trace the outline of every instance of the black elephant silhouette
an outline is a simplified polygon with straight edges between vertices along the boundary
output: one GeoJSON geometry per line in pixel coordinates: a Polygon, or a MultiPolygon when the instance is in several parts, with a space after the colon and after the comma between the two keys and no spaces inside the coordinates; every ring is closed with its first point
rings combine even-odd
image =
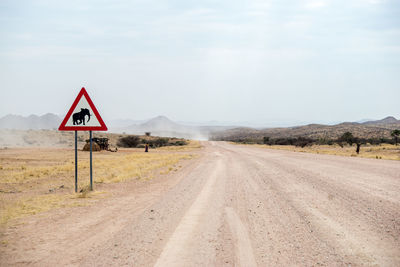
{"type": "Polygon", "coordinates": [[[85,124],[85,117],[87,114],[88,118],[87,123],[90,119],[90,113],[89,109],[83,108],[81,108],[81,111],[73,114],[73,125],[79,125],[83,123],[84,126],[85,124]]]}

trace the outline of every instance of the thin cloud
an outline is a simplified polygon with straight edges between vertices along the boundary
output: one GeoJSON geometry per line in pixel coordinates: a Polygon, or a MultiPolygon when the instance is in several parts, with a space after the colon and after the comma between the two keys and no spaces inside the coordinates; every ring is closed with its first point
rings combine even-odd
{"type": "Polygon", "coordinates": [[[285,119],[302,120],[324,120],[327,113],[333,121],[346,120],[346,116],[364,118],[391,115],[398,116],[400,58],[400,24],[398,18],[399,4],[395,1],[345,0],[331,1],[316,0],[302,1],[172,1],[89,1],[57,2],[43,0],[23,2],[9,1],[0,12],[0,52],[0,85],[7,93],[0,103],[0,115],[21,112],[25,114],[50,112],[63,113],[61,101],[75,89],[85,86],[92,90],[104,114],[112,118],[127,117],[141,119],[163,114],[182,120],[223,120],[260,121],[285,119]],[[54,100],[44,106],[34,105],[55,91],[54,100]],[[378,115],[374,108],[379,101],[383,104],[378,115]],[[364,95],[361,107],[355,104],[360,95],[364,95]],[[18,103],[12,103],[7,99],[19,99],[18,103]],[[328,98],[335,103],[326,105],[328,98]],[[337,112],[339,102],[342,110],[337,112]]]}

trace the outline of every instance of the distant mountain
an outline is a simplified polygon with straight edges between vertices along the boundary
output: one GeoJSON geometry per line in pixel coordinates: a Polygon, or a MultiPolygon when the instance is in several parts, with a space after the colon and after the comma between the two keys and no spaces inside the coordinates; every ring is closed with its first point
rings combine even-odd
{"type": "Polygon", "coordinates": [[[32,129],[36,130],[41,129],[57,129],[61,122],[61,118],[56,115],[51,113],[46,114],[41,116],[33,115],[26,117],[23,116],[10,114],[0,118],[0,129],[10,129],[25,130],[32,129]]]}
{"type": "MultiPolygon", "coordinates": [[[[150,132],[154,136],[177,137],[191,139],[209,139],[209,137],[218,140],[234,140],[246,138],[261,138],[266,135],[273,138],[282,137],[297,137],[301,136],[315,138],[336,138],[345,132],[350,131],[355,135],[361,137],[386,137],[390,138],[390,134],[393,129],[400,129],[400,120],[390,116],[380,120],[371,120],[364,122],[345,122],[334,125],[312,124],[302,126],[290,127],[268,128],[261,129],[257,128],[230,126],[204,126],[186,125],[181,123],[177,123],[164,116],[158,116],[147,121],[129,120],[118,120],[110,121],[110,132],[142,135],[146,132],[150,132]]],[[[57,129],[61,122],[61,118],[55,114],[49,113],[41,116],[31,115],[27,117],[16,115],[8,115],[0,118],[0,129],[34,130],[43,129],[57,129]]]]}
{"type": "Polygon", "coordinates": [[[385,118],[380,120],[370,121],[363,122],[363,124],[370,125],[382,125],[395,124],[400,123],[400,120],[398,120],[394,117],[393,116],[389,116],[385,118]]]}
{"type": "MultiPolygon", "coordinates": [[[[224,126],[189,126],[177,123],[164,116],[159,116],[146,121],[142,120],[132,120],[128,119],[122,120],[111,120],[107,125],[109,126],[110,132],[119,133],[124,133],[142,135],[146,132],[151,132],[151,134],[155,136],[176,137],[192,139],[208,139],[209,134],[212,132],[226,130],[234,127],[224,126]]],[[[54,114],[49,113],[41,116],[31,115],[26,117],[24,116],[10,114],[0,118],[0,129],[30,130],[49,129],[57,129],[63,119],[54,114]]]]}
{"type": "Polygon", "coordinates": [[[258,139],[262,138],[266,136],[273,138],[286,137],[306,137],[318,139],[319,138],[337,138],[347,131],[351,132],[356,136],[366,138],[382,138],[380,137],[390,138],[391,131],[395,129],[400,129],[400,120],[398,120],[393,117],[387,117],[381,120],[371,121],[362,123],[354,122],[345,122],[334,125],[312,124],[302,126],[281,128],[270,128],[258,130],[253,128],[247,128],[241,127],[213,133],[210,139],[217,140],[236,140],[249,138],[258,139]]]}
{"type": "MultiPolygon", "coordinates": [[[[146,132],[150,132],[154,136],[178,137],[185,138],[193,138],[194,134],[198,134],[190,126],[186,126],[178,124],[172,121],[164,116],[158,116],[140,124],[135,124],[119,129],[119,131],[125,132],[131,134],[143,135],[146,132]]],[[[203,136],[205,140],[208,136],[203,136]]]]}
{"type": "Polygon", "coordinates": [[[159,131],[159,130],[163,131],[170,130],[174,130],[178,128],[183,128],[188,127],[176,123],[164,116],[158,116],[156,117],[151,119],[144,123],[140,124],[140,127],[151,130],[155,131],[159,131]]]}
{"type": "Polygon", "coordinates": [[[123,119],[114,119],[116,120],[105,121],[105,122],[109,129],[116,129],[120,128],[127,127],[134,124],[139,124],[144,122],[147,120],[141,120],[123,119]]]}
{"type": "Polygon", "coordinates": [[[206,140],[212,132],[225,130],[233,128],[228,126],[190,126],[182,124],[177,123],[164,116],[158,116],[140,124],[133,124],[127,127],[123,127],[118,129],[113,129],[114,132],[123,132],[133,134],[141,135],[146,132],[150,132],[154,136],[176,137],[180,138],[197,139],[202,139],[206,140]]]}
{"type": "MultiPolygon", "coordinates": [[[[371,121],[373,121],[373,119],[362,119],[355,122],[359,123],[363,123],[371,121]]],[[[340,123],[339,121],[338,123],[334,123],[336,124],[340,123]]]]}

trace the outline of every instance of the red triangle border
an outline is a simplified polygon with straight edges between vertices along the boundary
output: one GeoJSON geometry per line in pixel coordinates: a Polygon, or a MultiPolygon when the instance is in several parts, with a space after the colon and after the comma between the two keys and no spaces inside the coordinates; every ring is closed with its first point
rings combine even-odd
{"type": "Polygon", "coordinates": [[[84,87],[82,87],[82,88],[72,105],[64,119],[60,125],[58,129],[60,131],[92,131],[90,130],[97,131],[108,131],[107,127],[101,117],[84,87]],[[83,96],[85,97],[89,105],[100,124],[100,126],[65,126],[68,121],[68,120],[72,114],[80,100],[83,96]]]}

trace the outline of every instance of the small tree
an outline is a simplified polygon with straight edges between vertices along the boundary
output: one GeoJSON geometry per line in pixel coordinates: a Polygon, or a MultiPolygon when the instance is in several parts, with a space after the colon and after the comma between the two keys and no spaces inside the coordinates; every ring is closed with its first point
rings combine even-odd
{"type": "Polygon", "coordinates": [[[339,139],[339,140],[347,143],[351,146],[352,146],[354,142],[355,144],[355,139],[352,133],[350,132],[345,132],[339,139]]]}
{"type": "Polygon", "coordinates": [[[264,144],[268,144],[268,143],[270,139],[270,137],[263,137],[263,142],[264,144]]]}
{"type": "Polygon", "coordinates": [[[363,138],[354,137],[353,141],[356,145],[356,153],[359,154],[361,145],[366,144],[367,142],[367,140],[363,138]]]}
{"type": "Polygon", "coordinates": [[[360,139],[356,137],[356,138],[353,139],[353,141],[356,145],[356,153],[359,154],[361,145],[361,141],[360,139]]]}
{"type": "Polygon", "coordinates": [[[391,135],[394,139],[396,147],[398,143],[398,138],[400,135],[400,130],[398,129],[393,130],[391,133],[391,135]]]}

